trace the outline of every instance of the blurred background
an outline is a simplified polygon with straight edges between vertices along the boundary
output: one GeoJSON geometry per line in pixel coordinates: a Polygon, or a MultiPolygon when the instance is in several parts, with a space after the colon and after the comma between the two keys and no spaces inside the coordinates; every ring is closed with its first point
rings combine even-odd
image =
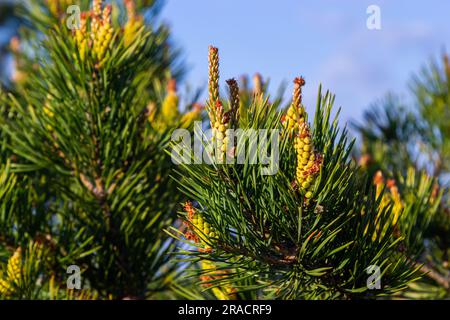
{"type": "MultiPolygon", "coordinates": [[[[336,94],[336,104],[343,107],[341,121],[360,118],[369,105],[390,91],[395,92],[407,101],[408,83],[412,74],[431,59],[438,59],[443,52],[450,47],[450,31],[448,19],[450,3],[438,0],[422,1],[375,1],[357,0],[341,2],[335,1],[314,1],[284,0],[275,2],[267,0],[190,1],[166,0],[159,18],[171,27],[174,42],[182,49],[188,69],[185,79],[192,86],[205,87],[207,80],[207,46],[212,44],[220,48],[222,80],[239,76],[244,72],[250,75],[259,72],[265,77],[270,77],[270,92],[275,93],[284,80],[290,82],[297,74],[306,77],[305,102],[310,111],[314,106],[319,83],[336,94]],[[366,9],[371,5],[377,5],[380,9],[381,30],[369,30],[365,24],[370,16],[366,9]]],[[[6,53],[6,46],[19,25],[11,9],[13,0],[0,0],[0,45],[1,49],[0,74],[4,79],[11,70],[11,61],[6,53]]]]}

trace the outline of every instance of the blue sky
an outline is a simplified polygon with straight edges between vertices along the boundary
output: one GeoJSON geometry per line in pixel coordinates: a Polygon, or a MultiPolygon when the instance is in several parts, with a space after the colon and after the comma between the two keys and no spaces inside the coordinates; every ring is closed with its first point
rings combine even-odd
{"type": "Polygon", "coordinates": [[[392,0],[388,1],[372,0],[325,1],[283,0],[276,1],[264,0],[188,0],[167,0],[161,17],[171,26],[174,40],[184,51],[189,70],[186,80],[194,86],[205,85],[207,80],[207,50],[209,43],[219,47],[221,59],[221,85],[226,79],[246,73],[251,75],[257,72],[271,79],[271,92],[275,92],[279,84],[284,80],[291,81],[296,75],[303,75],[307,83],[304,100],[308,110],[314,108],[319,83],[336,94],[336,105],[342,106],[342,121],[360,118],[363,110],[376,100],[383,97],[389,90],[407,97],[407,85],[413,73],[417,72],[431,58],[438,58],[443,51],[450,48],[450,1],[437,0],[419,1],[392,0]],[[381,30],[367,30],[367,7],[373,4],[381,8],[381,30]]]}

